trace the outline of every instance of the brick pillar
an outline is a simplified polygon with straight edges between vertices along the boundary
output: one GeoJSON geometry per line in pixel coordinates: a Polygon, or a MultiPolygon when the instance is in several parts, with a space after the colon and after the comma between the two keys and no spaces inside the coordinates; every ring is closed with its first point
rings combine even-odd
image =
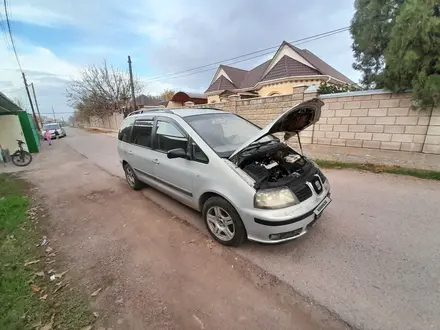
{"type": "Polygon", "coordinates": [[[228,98],[229,103],[230,101],[230,111],[234,113],[237,113],[237,103],[240,99],[240,96],[238,95],[230,95],[228,98]]]}

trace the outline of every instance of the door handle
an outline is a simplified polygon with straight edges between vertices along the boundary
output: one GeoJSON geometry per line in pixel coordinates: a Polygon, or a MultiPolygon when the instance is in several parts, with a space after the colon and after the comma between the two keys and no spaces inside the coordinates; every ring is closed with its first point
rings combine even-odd
{"type": "Polygon", "coordinates": [[[153,159],[153,163],[157,165],[161,162],[158,161],[158,159],[153,159]]]}
{"type": "Polygon", "coordinates": [[[130,150],[127,152],[131,155],[134,153],[132,152],[134,151],[130,150]]]}

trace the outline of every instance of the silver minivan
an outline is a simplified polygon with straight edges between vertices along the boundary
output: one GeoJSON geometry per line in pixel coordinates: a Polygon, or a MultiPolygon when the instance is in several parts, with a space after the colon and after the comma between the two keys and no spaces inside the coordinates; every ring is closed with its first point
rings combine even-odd
{"type": "Polygon", "coordinates": [[[201,212],[208,231],[215,240],[225,245],[238,245],[246,239],[264,243],[277,243],[297,238],[305,234],[331,202],[329,182],[313,162],[287,145],[286,141],[296,135],[300,143],[298,133],[319,120],[323,103],[318,99],[313,99],[297,105],[285,112],[263,129],[232,113],[214,109],[177,109],[139,110],[130,114],[122,123],[118,137],[118,151],[128,184],[135,190],[140,189],[144,183],[159,190],[185,204],[201,212]],[[275,133],[285,133],[282,139],[275,137],[275,133]]]}

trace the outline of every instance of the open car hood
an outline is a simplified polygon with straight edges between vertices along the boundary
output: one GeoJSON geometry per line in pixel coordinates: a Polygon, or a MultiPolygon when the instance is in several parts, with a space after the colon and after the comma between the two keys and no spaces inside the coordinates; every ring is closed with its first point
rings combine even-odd
{"type": "Polygon", "coordinates": [[[264,137],[271,134],[285,132],[284,139],[286,141],[291,137],[297,134],[301,131],[314,124],[320,119],[321,112],[321,108],[324,104],[319,98],[315,98],[296,105],[282,114],[265,127],[256,135],[240,146],[229,158],[230,159],[239,153],[245,148],[264,137]]]}

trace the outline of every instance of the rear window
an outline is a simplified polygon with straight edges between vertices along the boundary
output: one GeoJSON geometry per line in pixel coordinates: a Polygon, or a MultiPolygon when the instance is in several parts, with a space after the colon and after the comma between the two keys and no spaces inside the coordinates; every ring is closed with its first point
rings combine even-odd
{"type": "Polygon", "coordinates": [[[130,138],[130,134],[132,126],[133,123],[135,118],[133,117],[128,117],[121,123],[120,132],[119,130],[118,139],[121,141],[126,142],[128,143],[130,138]]]}
{"type": "Polygon", "coordinates": [[[50,124],[45,124],[43,127],[44,130],[53,130],[61,128],[59,127],[61,126],[57,123],[52,123],[50,124]]]}
{"type": "Polygon", "coordinates": [[[153,126],[154,122],[153,119],[139,119],[141,120],[136,120],[133,126],[133,127],[130,140],[132,144],[135,144],[141,146],[150,148],[151,146],[151,138],[153,126]]]}

